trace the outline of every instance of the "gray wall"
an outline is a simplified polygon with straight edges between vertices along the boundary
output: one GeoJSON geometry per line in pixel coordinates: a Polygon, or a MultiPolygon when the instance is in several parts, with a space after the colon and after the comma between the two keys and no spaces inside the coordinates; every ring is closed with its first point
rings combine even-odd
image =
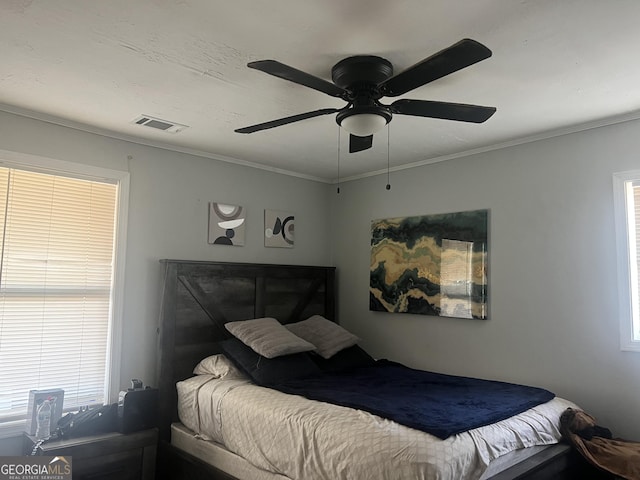
{"type": "MultiPolygon", "coordinates": [[[[155,384],[156,366],[156,329],[158,324],[161,289],[161,266],[157,260],[164,258],[201,260],[321,265],[330,264],[328,217],[328,185],[213,160],[115,140],[11,114],[0,112],[0,149],[121,170],[130,171],[130,190],[125,283],[121,378],[120,389],[129,386],[129,378],[139,378],[151,385],[155,384]],[[216,201],[243,205],[247,210],[246,244],[242,248],[207,244],[208,201],[216,201]],[[296,216],[296,243],[293,249],[265,248],[263,244],[263,212],[265,208],[294,212],[296,216]]],[[[14,452],[20,447],[16,441],[0,441],[0,455],[14,452]]]]}
{"type": "Polygon", "coordinates": [[[612,184],[612,172],[640,168],[640,122],[630,122],[397,172],[391,174],[392,189],[386,192],[384,175],[343,184],[340,195],[332,195],[333,258],[339,273],[340,322],[363,338],[365,347],[375,356],[391,358],[419,368],[536,385],[550,389],[560,396],[573,400],[620,436],[640,439],[640,354],[619,351],[618,298],[612,184]],[[368,311],[368,276],[370,260],[370,220],[382,218],[461,211],[476,209],[490,209],[489,270],[489,321],[375,312],[368,311]]]}
{"type": "MultiPolygon", "coordinates": [[[[333,264],[338,267],[340,317],[343,324],[364,338],[364,346],[376,356],[390,358],[421,368],[540,385],[578,403],[619,436],[640,439],[640,354],[619,351],[619,339],[612,185],[612,172],[640,168],[640,122],[632,122],[435,164],[391,174],[392,191],[385,191],[386,177],[378,176],[343,184],[339,196],[331,186],[202,158],[128,143],[0,112],[0,149],[129,171],[131,176],[124,306],[124,332],[121,388],[134,376],[151,383],[155,377],[156,335],[161,289],[160,258],[302,264],[333,264]],[[368,312],[370,220],[379,218],[460,211],[481,208],[490,209],[490,320],[482,321],[368,312]],[[210,246],[206,243],[207,203],[214,200],[245,205],[249,213],[245,247],[210,246]],[[262,242],[263,208],[290,210],[296,214],[296,245],[294,249],[266,249],[262,242]]],[[[0,441],[0,455],[19,451],[18,441],[0,441]]]]}

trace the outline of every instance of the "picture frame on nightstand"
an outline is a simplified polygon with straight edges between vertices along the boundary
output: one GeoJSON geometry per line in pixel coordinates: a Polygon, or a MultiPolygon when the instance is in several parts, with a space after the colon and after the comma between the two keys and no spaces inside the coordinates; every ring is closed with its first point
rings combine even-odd
{"type": "Polygon", "coordinates": [[[27,420],[25,426],[25,432],[29,435],[35,435],[37,426],[37,416],[38,410],[44,401],[48,399],[52,401],[52,407],[50,421],[50,427],[52,431],[54,429],[62,415],[64,399],[64,389],[55,388],[57,389],[31,390],[30,389],[27,414],[27,420]]]}

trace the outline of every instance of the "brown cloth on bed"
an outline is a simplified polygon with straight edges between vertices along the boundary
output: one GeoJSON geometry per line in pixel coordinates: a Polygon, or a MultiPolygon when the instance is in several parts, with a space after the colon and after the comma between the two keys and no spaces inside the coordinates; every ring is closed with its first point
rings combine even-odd
{"type": "Polygon", "coordinates": [[[611,432],[606,428],[596,425],[595,418],[580,410],[569,408],[560,416],[560,430],[564,438],[568,440],[588,461],[601,469],[628,480],[640,480],[640,443],[612,437],[611,432]]]}

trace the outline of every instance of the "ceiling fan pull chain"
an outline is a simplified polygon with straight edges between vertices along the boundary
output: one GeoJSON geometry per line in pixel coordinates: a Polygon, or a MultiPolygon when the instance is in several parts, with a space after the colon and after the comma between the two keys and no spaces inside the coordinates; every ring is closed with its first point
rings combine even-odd
{"type": "Polygon", "coordinates": [[[338,129],[337,152],[337,159],[338,173],[337,184],[338,182],[337,190],[337,194],[340,194],[340,139],[341,141],[340,132],[341,129],[339,125],[337,131],[338,129]]]}
{"type": "Polygon", "coordinates": [[[390,124],[387,124],[387,131],[388,135],[387,144],[387,179],[386,190],[390,190],[391,189],[390,180],[390,124]]]}

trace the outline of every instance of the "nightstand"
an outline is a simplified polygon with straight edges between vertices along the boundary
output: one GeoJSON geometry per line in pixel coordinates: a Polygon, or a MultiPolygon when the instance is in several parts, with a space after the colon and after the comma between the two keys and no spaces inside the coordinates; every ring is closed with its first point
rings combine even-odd
{"type": "MultiPolygon", "coordinates": [[[[50,441],[43,444],[36,450],[36,455],[53,456],[72,456],[72,472],[74,480],[104,480],[117,478],[119,480],[153,480],[155,476],[155,468],[158,437],[158,431],[156,428],[125,434],[113,432],[89,436],[50,441]]],[[[30,455],[37,441],[34,436],[24,435],[24,455],[30,455]]]]}

